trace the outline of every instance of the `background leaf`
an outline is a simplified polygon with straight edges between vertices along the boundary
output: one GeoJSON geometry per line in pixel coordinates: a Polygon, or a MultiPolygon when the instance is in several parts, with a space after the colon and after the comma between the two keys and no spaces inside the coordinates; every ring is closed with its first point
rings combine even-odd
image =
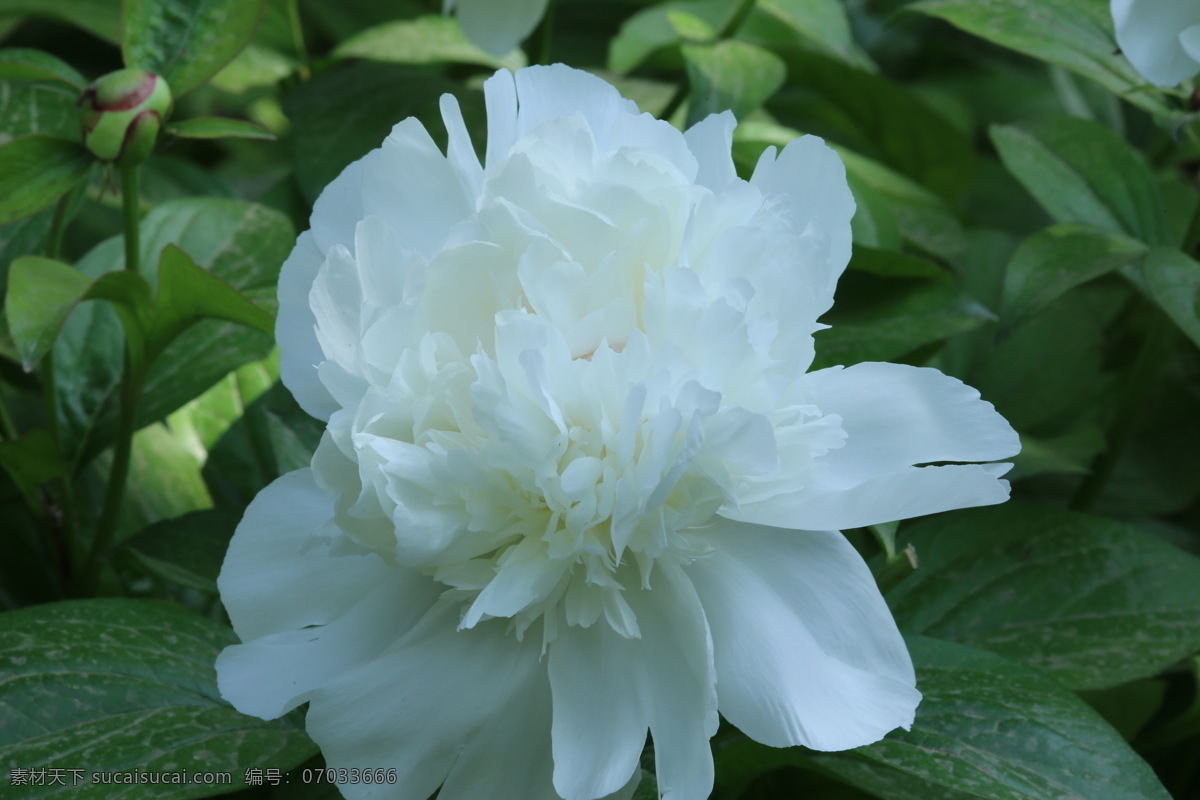
{"type": "Polygon", "coordinates": [[[524,55],[518,50],[501,59],[493,56],[472,44],[466,37],[457,21],[450,17],[431,15],[409,20],[397,20],[366,29],[344,41],[334,51],[335,56],[341,58],[360,58],[375,61],[409,64],[429,64],[451,62],[515,69],[525,66],[524,55]]]}
{"type": "Polygon", "coordinates": [[[687,44],[681,49],[686,62],[690,87],[687,123],[688,128],[713,113],[730,109],[740,121],[757,108],[777,91],[786,78],[786,67],[779,57],[768,51],[753,45],[732,40],[727,40],[712,44],[687,44]]]}
{"type": "Polygon", "coordinates": [[[1153,92],[1146,90],[1146,82],[1120,53],[1112,34],[1112,23],[1107,0],[1056,0],[1052,3],[1033,0],[923,0],[908,6],[906,10],[937,16],[975,35],[1038,59],[1064,67],[1097,82],[1125,100],[1153,112],[1161,111],[1163,107],[1153,92]]]}
{"type": "Polygon", "coordinates": [[[242,138],[272,140],[276,138],[272,133],[253,123],[241,120],[213,117],[197,117],[168,124],[165,129],[166,133],[183,138],[211,139],[224,138],[242,138]]]}
{"type": "Polygon", "coordinates": [[[216,580],[233,532],[242,516],[242,512],[226,509],[204,509],[150,524],[122,544],[122,549],[131,553],[150,571],[169,581],[215,594],[217,590],[216,580]]]}
{"type": "Polygon", "coordinates": [[[1200,647],[1200,560],[1134,527],[1102,517],[1010,502],[1002,506],[953,512],[921,522],[905,530],[902,538],[916,547],[922,568],[889,592],[888,598],[902,630],[982,647],[1042,669],[1073,689],[1105,688],[1153,674],[1200,647]]]}
{"type": "MultiPolygon", "coordinates": [[[[142,220],[141,261],[156,282],[153,270],[167,244],[175,244],[197,263],[264,308],[273,310],[277,273],[295,238],[290,222],[279,211],[233,199],[193,198],[163,203],[142,220]]],[[[69,452],[94,454],[107,442],[116,420],[116,394],[121,366],[119,326],[109,310],[87,303],[72,313],[55,348],[55,371],[60,388],[60,412],[69,452]]],[[[199,323],[174,340],[148,374],[138,415],[140,425],[161,418],[209,388],[237,366],[264,358],[271,350],[274,337],[233,323],[210,320],[199,323]]],[[[80,270],[92,276],[123,269],[124,255],[121,237],[114,237],[95,248],[77,264],[80,270]]]]}
{"type": "Polygon", "coordinates": [[[262,12],[265,0],[123,0],[122,11],[123,38],[122,45],[126,66],[146,69],[166,79],[176,99],[203,84],[236,56],[251,39],[262,12]]]}
{"type": "Polygon", "coordinates": [[[1146,253],[1146,247],[1139,242],[1081,226],[1059,225],[1041,231],[1025,240],[1014,254],[1007,267],[1003,294],[1000,333],[1006,334],[1025,320],[1033,316],[1070,289],[1135,261],[1146,253]]]}
{"type": "Polygon", "coordinates": [[[1057,221],[1088,224],[1107,231],[1140,239],[1150,245],[1171,244],[1165,223],[1165,209],[1156,183],[1146,165],[1124,140],[1103,125],[1074,117],[1058,116],[991,128],[991,136],[1006,167],[1057,221]]]}
{"type": "Polygon", "coordinates": [[[30,135],[14,139],[0,147],[0,226],[32,215],[53,203],[86,177],[93,161],[89,153],[77,142],[41,135],[30,135]]]}
{"type": "Polygon", "coordinates": [[[146,601],[107,599],[48,604],[0,615],[0,703],[12,710],[0,732],[0,790],[8,793],[13,768],[82,767],[84,782],[78,785],[27,787],[16,790],[22,797],[88,799],[194,798],[211,796],[214,786],[193,784],[115,786],[90,782],[91,772],[229,772],[233,776],[228,788],[244,784],[244,769],[269,763],[288,770],[316,751],[293,717],[267,722],[237,713],[219,697],[213,664],[220,649],[237,641],[230,630],[184,610],[146,601]]]}

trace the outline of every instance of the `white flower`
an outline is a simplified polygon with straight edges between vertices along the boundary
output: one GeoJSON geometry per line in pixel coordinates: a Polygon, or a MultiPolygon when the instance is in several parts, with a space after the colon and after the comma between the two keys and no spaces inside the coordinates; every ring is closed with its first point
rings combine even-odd
{"type": "Polygon", "coordinates": [[[481,49],[497,57],[502,57],[514,49],[532,33],[546,11],[548,0],[443,0],[443,13],[457,12],[457,17],[464,33],[471,42],[481,49]]]}
{"type": "Polygon", "coordinates": [[[1132,65],[1150,82],[1160,86],[1174,86],[1200,72],[1200,2],[1196,0],[1111,0],[1111,9],[1118,44],[1132,65]]]}
{"type": "Polygon", "coordinates": [[[225,650],[217,664],[222,693],[243,712],[271,718],[308,701],[308,729],[332,767],[396,769],[396,787],[344,785],[347,797],[425,798],[443,783],[440,800],[582,800],[633,791],[647,730],[652,734],[659,786],[665,797],[699,800],[711,792],[713,765],[708,742],[722,714],[748,735],[769,745],[838,750],[866,744],[911,721],[920,698],[905,646],[865,564],[837,529],[1006,500],[1005,464],[974,465],[1017,453],[1017,435],[976,391],[934,370],[875,362],[808,373],[816,330],[849,257],[853,202],[839,158],[818,139],[807,136],[763,155],[749,183],[736,177],[731,157],[732,114],[714,115],[685,133],[642,113],[598,78],[559,65],[498,73],[485,83],[488,135],[484,166],[477,160],[454,97],[441,99],[450,144],[444,156],[417,120],[401,121],[381,147],[347,169],[323,193],[281,276],[278,328],[284,380],[304,408],[329,423],[311,468],[279,478],[252,503],[232,543],[218,583],[241,644],[225,650]]]}

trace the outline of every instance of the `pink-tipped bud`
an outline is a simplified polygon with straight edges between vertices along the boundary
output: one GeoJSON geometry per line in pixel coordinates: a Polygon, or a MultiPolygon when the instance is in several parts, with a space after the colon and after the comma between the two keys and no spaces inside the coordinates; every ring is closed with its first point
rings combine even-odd
{"type": "Polygon", "coordinates": [[[89,151],[99,160],[125,166],[134,166],[146,160],[152,150],[161,128],[172,107],[172,96],[166,81],[154,74],[140,69],[123,69],[108,74],[94,81],[82,94],[77,104],[82,110],[83,141],[89,151]]]}

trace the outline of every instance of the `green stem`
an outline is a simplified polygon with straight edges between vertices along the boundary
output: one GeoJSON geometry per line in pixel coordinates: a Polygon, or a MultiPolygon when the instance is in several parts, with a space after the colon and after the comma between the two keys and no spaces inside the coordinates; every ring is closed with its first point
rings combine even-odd
{"type": "Polygon", "coordinates": [[[3,392],[0,390],[0,438],[14,441],[19,438],[18,432],[4,399],[3,392]]]}
{"type": "Polygon", "coordinates": [[[136,273],[140,271],[140,241],[139,237],[140,217],[140,172],[137,166],[120,167],[121,179],[124,232],[125,268],[136,273]]]}
{"type": "Polygon", "coordinates": [[[296,51],[301,61],[300,73],[302,78],[306,80],[311,77],[310,58],[305,41],[298,6],[298,0],[289,0],[287,4],[287,10],[290,29],[296,51]]]}
{"type": "Polygon", "coordinates": [[[1082,483],[1070,503],[1072,510],[1089,511],[1101,495],[1159,384],[1173,351],[1176,332],[1173,324],[1163,313],[1156,310],[1131,371],[1125,383],[1125,391],[1107,434],[1107,447],[1097,458],[1089,475],[1082,483]]]}
{"type": "Polygon", "coordinates": [[[125,493],[131,457],[133,436],[135,432],[136,408],[140,395],[141,377],[131,374],[127,357],[120,397],[120,404],[113,456],[100,518],[87,562],[84,570],[86,591],[95,593],[104,556],[112,546],[125,493]]]}
{"type": "Polygon", "coordinates": [[[68,192],[57,202],[47,242],[47,257],[56,260],[61,258],[62,247],[69,207],[73,200],[74,192],[68,192]]]}
{"type": "MultiPolygon", "coordinates": [[[[103,559],[113,542],[125,493],[131,457],[133,436],[136,428],[136,408],[140,396],[143,375],[135,373],[127,351],[119,400],[118,422],[112,460],[100,518],[83,573],[85,592],[94,593],[98,585],[103,559]]],[[[124,224],[125,268],[136,273],[140,272],[140,244],[139,240],[140,210],[139,175],[138,167],[121,167],[123,220],[124,224]]]]}
{"type": "Polygon", "coordinates": [[[1197,197],[1198,201],[1187,231],[1184,238],[1181,249],[1190,256],[1195,257],[1200,257],[1200,197],[1197,197]]]}
{"type": "Polygon", "coordinates": [[[550,0],[540,23],[535,33],[535,40],[536,64],[546,65],[551,63],[551,47],[553,27],[554,5],[554,0],[550,0]]]}
{"type": "Polygon", "coordinates": [[[734,12],[724,24],[718,34],[718,39],[723,40],[728,38],[734,34],[754,8],[756,0],[740,0],[739,4],[736,8],[734,12]]]}

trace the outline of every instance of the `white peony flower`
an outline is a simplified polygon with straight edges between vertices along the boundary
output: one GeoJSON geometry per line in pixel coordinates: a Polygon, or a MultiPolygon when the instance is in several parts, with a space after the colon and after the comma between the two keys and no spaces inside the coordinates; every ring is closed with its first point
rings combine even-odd
{"type": "Polygon", "coordinates": [[[837,530],[1007,499],[1006,464],[967,464],[1014,455],[1016,433],[974,390],[934,370],[879,363],[809,372],[815,331],[850,255],[853,202],[840,160],[821,140],[807,136],[763,155],[749,183],[737,178],[731,158],[732,114],[716,114],[684,133],[643,113],[595,76],[557,65],[498,73],[486,82],[487,158],[478,161],[454,97],[441,98],[450,143],[444,156],[416,119],[402,121],[380,148],[346,169],[323,193],[281,274],[278,328],[284,380],[304,408],[329,424],[311,467],[276,480],[252,502],[232,541],[218,584],[241,644],[225,650],[217,664],[222,694],[242,711],[269,719],[309,701],[307,728],[332,767],[396,769],[396,786],[343,785],[347,797],[425,798],[441,785],[440,800],[580,800],[632,793],[649,729],[662,795],[683,800],[707,798],[714,780],[709,742],[721,714],[760,743],[837,750],[863,745],[911,723],[920,698],[907,650],[864,562],[837,530]]]}
{"type": "Polygon", "coordinates": [[[1118,44],[1132,65],[1150,82],[1160,86],[1174,86],[1200,72],[1200,0],[1111,0],[1111,9],[1118,44]]]}
{"type": "Polygon", "coordinates": [[[544,15],[548,4],[548,0],[443,0],[443,13],[457,12],[457,18],[464,33],[471,42],[481,49],[497,57],[502,57],[514,49],[532,33],[544,15]]]}

